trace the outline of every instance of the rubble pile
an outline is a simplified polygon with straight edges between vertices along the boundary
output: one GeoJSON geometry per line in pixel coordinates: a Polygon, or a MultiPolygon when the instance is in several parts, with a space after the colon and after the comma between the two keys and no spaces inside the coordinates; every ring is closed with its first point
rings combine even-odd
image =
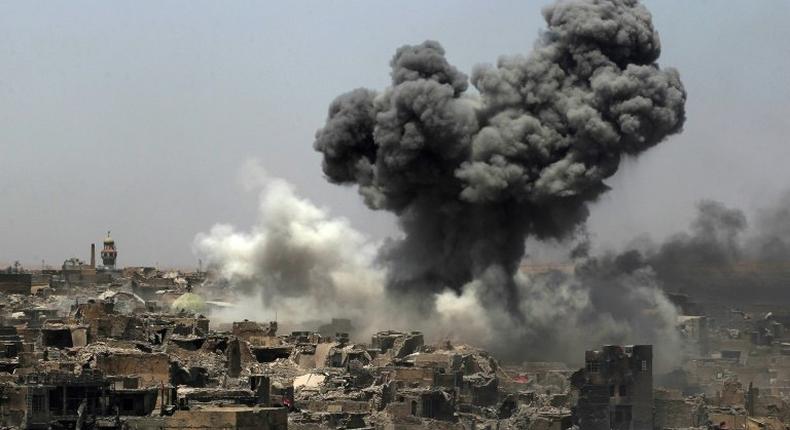
{"type": "MultiPolygon", "coordinates": [[[[207,423],[187,423],[187,418],[236,422],[220,428],[246,428],[240,421],[255,423],[248,428],[445,428],[488,427],[520,428],[521,423],[541,423],[555,426],[570,423],[569,404],[551,399],[558,389],[515,376],[516,370],[504,368],[487,352],[467,345],[427,344],[422,332],[379,331],[366,343],[352,342],[348,332],[338,331],[354,327],[348,319],[336,319],[315,329],[279,334],[278,322],[235,321],[232,325],[213,325],[204,314],[179,306],[187,294],[209,307],[214,303],[231,306],[228,302],[202,299],[206,273],[160,272],[150,268],[112,269],[101,283],[89,266],[77,261],[67,266],[72,273],[49,271],[47,285],[23,294],[0,292],[0,337],[4,346],[0,424],[11,427],[38,429],[61,428],[198,428],[207,423]]],[[[212,285],[213,296],[223,290],[212,285]]]]}
{"type": "Polygon", "coordinates": [[[654,369],[652,345],[606,345],[585,354],[583,368],[559,362],[501,363],[479,347],[446,341],[432,343],[419,331],[381,330],[364,342],[352,337],[353,322],[340,318],[283,334],[279,323],[243,320],[230,323],[211,323],[212,306],[220,306],[225,314],[237,299],[208,273],[161,272],[150,268],[111,269],[94,276],[89,267],[72,262],[59,271],[35,273],[38,285],[20,285],[18,272],[0,289],[0,427],[36,429],[165,429],[188,428],[248,429],[332,429],[336,428],[589,430],[628,429],[785,429],[790,413],[790,314],[779,306],[751,305],[736,309],[709,303],[695,303],[687,296],[672,297],[681,312],[676,327],[684,343],[669,371],[654,369]],[[205,313],[178,305],[185,302],[205,304],[205,313]]]}

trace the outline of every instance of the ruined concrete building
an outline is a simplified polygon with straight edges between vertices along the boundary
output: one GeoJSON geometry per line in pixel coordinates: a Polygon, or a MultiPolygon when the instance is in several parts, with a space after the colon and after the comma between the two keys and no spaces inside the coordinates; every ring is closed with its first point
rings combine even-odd
{"type": "MultiPolygon", "coordinates": [[[[19,294],[0,290],[0,425],[12,428],[127,429],[323,429],[348,428],[419,429],[495,429],[568,430],[711,429],[722,423],[730,428],[783,429],[790,415],[790,339],[785,328],[790,315],[780,310],[743,310],[678,317],[678,333],[688,346],[678,358],[680,366],[654,377],[653,348],[649,345],[620,346],[610,345],[584,353],[584,368],[574,373],[566,363],[546,362],[500,363],[483,349],[444,341],[433,345],[420,331],[381,330],[364,343],[356,341],[352,322],[341,318],[280,334],[281,323],[243,320],[219,325],[195,308],[172,306],[187,294],[211,296],[217,290],[204,281],[206,274],[162,272],[152,268],[124,268],[108,282],[63,282],[68,270],[47,272],[50,285],[19,294]]],[[[233,297],[210,297],[225,310],[233,306],[233,297]]],[[[30,273],[31,280],[43,274],[30,273]]]]}
{"type": "Polygon", "coordinates": [[[351,320],[340,318],[287,328],[283,321],[216,320],[215,315],[231,313],[239,299],[206,272],[165,272],[149,267],[110,268],[71,259],[59,270],[26,271],[22,269],[0,275],[0,428],[49,429],[305,429],[396,429],[659,430],[733,428],[787,430],[790,415],[790,313],[769,304],[734,310],[699,302],[686,308],[695,314],[677,317],[678,337],[683,343],[669,372],[655,372],[652,345],[608,346],[585,352],[583,369],[573,372],[578,363],[542,362],[500,362],[488,352],[469,345],[444,341],[436,343],[420,331],[382,329],[363,339],[351,320]]]}
{"type": "Polygon", "coordinates": [[[653,380],[652,345],[633,345],[627,346],[607,345],[598,350],[586,351],[585,356],[585,367],[572,376],[573,396],[576,400],[573,410],[573,418],[576,425],[585,430],[636,430],[653,428],[653,380]]]}

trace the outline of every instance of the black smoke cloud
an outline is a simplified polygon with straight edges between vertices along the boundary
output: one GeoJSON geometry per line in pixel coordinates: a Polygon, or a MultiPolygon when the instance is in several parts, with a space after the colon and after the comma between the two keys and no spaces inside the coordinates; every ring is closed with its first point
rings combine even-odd
{"type": "Polygon", "coordinates": [[[787,263],[790,259],[790,192],[785,192],[774,204],[758,210],[754,218],[754,229],[753,236],[748,239],[745,246],[750,256],[758,261],[778,263],[787,263]]]}
{"type": "Polygon", "coordinates": [[[676,69],[659,67],[660,41],[645,7],[633,0],[559,1],[543,11],[547,27],[529,56],[502,57],[495,67],[476,67],[470,79],[448,62],[441,44],[433,41],[399,47],[390,63],[392,85],[380,92],[360,88],[339,96],[330,106],[326,125],[317,132],[314,147],[323,155],[323,172],[332,183],[355,185],[369,208],[395,212],[405,236],[391,241],[379,254],[389,267],[387,284],[389,293],[438,293],[448,288],[460,293],[469,282],[480,281],[476,291],[487,307],[495,305],[523,318],[522,293],[514,277],[525,251],[525,237],[562,238],[572,234],[588,217],[588,205],[608,189],[604,181],[616,172],[622,156],[639,154],[682,129],[686,94],[676,69]],[[469,91],[469,81],[478,92],[469,91]]]}
{"type": "MultiPolygon", "coordinates": [[[[585,350],[592,346],[604,344],[652,344],[656,346],[656,363],[662,372],[679,364],[681,353],[687,346],[682,342],[677,330],[678,311],[664,293],[653,269],[645,264],[638,252],[625,252],[621,254],[609,253],[579,260],[573,272],[553,271],[531,275],[520,287],[524,298],[520,307],[531,314],[526,333],[510,338],[498,339],[493,348],[506,359],[515,360],[561,360],[571,363],[578,363],[585,350]],[[534,316],[542,312],[542,316],[534,316]]],[[[517,334],[519,327],[513,327],[517,334]]]]}
{"type": "Polygon", "coordinates": [[[701,201],[697,207],[697,214],[687,232],[677,233],[660,243],[653,243],[646,240],[640,241],[615,258],[630,261],[630,269],[648,267],[654,271],[656,280],[666,291],[688,294],[694,300],[709,302],[728,302],[736,304],[746,301],[757,302],[790,303],[790,293],[787,288],[790,277],[790,200],[790,193],[785,193],[782,197],[769,206],[758,209],[752,219],[752,226],[743,210],[728,207],[719,202],[708,200],[701,201]]]}

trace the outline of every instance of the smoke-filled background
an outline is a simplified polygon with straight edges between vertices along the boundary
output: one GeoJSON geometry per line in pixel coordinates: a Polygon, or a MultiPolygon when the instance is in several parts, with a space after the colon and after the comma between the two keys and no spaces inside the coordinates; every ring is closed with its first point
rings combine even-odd
{"type": "Polygon", "coordinates": [[[685,231],[677,232],[661,242],[656,242],[646,238],[635,238],[618,258],[629,261],[633,267],[648,266],[654,269],[657,277],[666,290],[687,295],[693,300],[708,303],[712,302],[737,306],[744,303],[753,303],[787,305],[790,301],[790,291],[787,287],[790,283],[790,192],[786,192],[783,196],[772,204],[758,209],[750,220],[741,209],[729,207],[717,201],[705,200],[698,203],[696,216],[685,231]]]}
{"type": "Polygon", "coordinates": [[[531,315],[551,309],[562,313],[562,304],[551,306],[532,296],[538,280],[523,280],[515,275],[525,252],[525,241],[529,235],[541,239],[563,239],[576,232],[589,215],[588,205],[608,189],[604,181],[616,172],[623,156],[635,156],[681,130],[685,117],[685,92],[677,70],[657,66],[661,45],[647,8],[635,1],[560,1],[542,10],[547,26],[529,56],[501,57],[495,67],[478,66],[469,78],[448,62],[441,44],[433,41],[400,47],[390,61],[392,85],[379,93],[361,88],[339,96],[331,105],[326,125],[316,133],[315,149],[323,154],[323,171],[330,182],[356,185],[369,208],[395,212],[404,236],[387,242],[380,255],[388,268],[387,292],[392,300],[405,300],[429,313],[435,308],[434,295],[447,290],[458,295],[472,295],[486,314],[498,314],[494,329],[516,334],[515,344],[527,345],[533,336],[531,315]],[[477,92],[468,91],[470,80],[477,92]]]}
{"type": "MultiPolygon", "coordinates": [[[[238,233],[221,225],[196,240],[198,252],[208,257],[231,283],[260,298],[267,307],[293,313],[359,315],[366,330],[376,330],[375,322],[421,321],[430,334],[481,343],[504,358],[572,356],[596,341],[674,342],[675,309],[661,292],[650,267],[622,267],[624,262],[609,258],[588,261],[573,275],[554,273],[529,276],[519,272],[527,238],[566,240],[583,231],[590,204],[609,188],[604,181],[614,174],[624,157],[636,156],[683,128],[686,94],[676,69],[659,67],[660,41],[647,9],[636,1],[561,1],[542,10],[547,26],[529,55],[500,58],[496,66],[478,66],[469,78],[447,61],[443,47],[436,41],[398,47],[390,63],[392,85],[380,92],[356,88],[331,103],[326,125],[317,132],[314,148],[323,154],[323,171],[330,182],[356,186],[367,207],[394,213],[403,234],[378,245],[374,260],[364,251],[369,245],[342,220],[333,220],[275,179],[263,186],[260,226],[250,233],[238,233]]],[[[582,245],[573,255],[585,253],[582,245]]]]}
{"type": "MultiPolygon", "coordinates": [[[[522,298],[525,321],[517,321],[497,309],[486,309],[478,295],[482,282],[495,282],[496,273],[488,273],[489,278],[468,283],[460,296],[449,290],[427,297],[436,307],[428,314],[409,304],[389,299],[385,293],[386,268],[376,262],[381,244],[373,241],[351,227],[346,219],[337,217],[299,196],[288,182],[267,176],[257,163],[247,163],[241,176],[245,185],[260,192],[259,221],[245,232],[220,224],[195,239],[196,252],[211,259],[219,273],[242,298],[234,309],[211,316],[216,321],[234,321],[244,318],[261,320],[277,318],[288,326],[313,328],[335,316],[352,317],[358,340],[382,328],[422,329],[435,341],[447,339],[487,347],[509,360],[552,359],[578,363],[584,349],[600,343],[649,342],[656,344],[657,364],[667,369],[676,364],[683,346],[675,327],[678,309],[669,302],[666,293],[687,293],[694,299],[736,306],[744,300],[756,302],[790,303],[786,287],[790,277],[790,227],[790,192],[770,206],[759,209],[750,219],[740,210],[712,201],[700,201],[694,221],[660,243],[639,236],[624,248],[594,255],[577,256],[574,269],[519,273],[514,277],[522,298]]],[[[580,249],[571,242],[566,249],[580,249]]]]}
{"type": "Polygon", "coordinates": [[[496,67],[477,67],[470,80],[480,95],[468,93],[468,77],[447,62],[443,48],[434,41],[399,48],[391,61],[392,86],[379,93],[360,88],[340,96],[330,105],[328,122],[317,134],[314,148],[324,154],[323,168],[328,180],[340,184],[356,184],[368,207],[395,212],[405,237],[390,242],[382,255],[390,268],[388,292],[418,296],[449,288],[459,293],[472,280],[484,281],[477,292],[498,309],[505,308],[516,318],[524,317],[514,305],[520,301],[519,290],[511,280],[524,254],[525,237],[564,238],[588,218],[588,204],[607,189],[604,180],[615,173],[622,157],[641,153],[683,127],[685,95],[677,70],[659,68],[660,41],[645,7],[634,1],[566,1],[543,9],[547,27],[532,53],[524,57],[502,57],[496,67]],[[502,272],[493,283],[486,282],[492,272],[502,272]]]}
{"type": "Polygon", "coordinates": [[[362,341],[380,329],[422,330],[434,341],[450,340],[485,347],[507,360],[548,359],[579,361],[586,346],[609,342],[654,342],[659,344],[658,362],[670,366],[681,347],[675,328],[676,311],[662,292],[653,271],[642,262],[629,264],[611,256],[599,259],[585,259],[576,270],[509,274],[492,268],[463,286],[461,295],[448,287],[436,293],[427,292],[396,301],[386,289],[391,269],[379,256],[386,253],[387,245],[371,240],[350,226],[346,219],[332,216],[327,208],[320,208],[297,194],[292,185],[267,175],[257,162],[251,162],[242,171],[243,183],[260,192],[259,221],[246,231],[220,224],[195,238],[195,252],[207,259],[221,281],[199,291],[209,296],[217,294],[219,285],[227,284],[235,297],[235,307],[210,315],[214,322],[230,322],[246,318],[256,320],[277,319],[284,327],[312,329],[334,317],[351,318],[356,330],[351,336],[362,341]],[[517,289],[521,300],[514,306],[522,315],[515,318],[506,306],[486,302],[481,290],[498,283],[507,283],[517,289]]]}

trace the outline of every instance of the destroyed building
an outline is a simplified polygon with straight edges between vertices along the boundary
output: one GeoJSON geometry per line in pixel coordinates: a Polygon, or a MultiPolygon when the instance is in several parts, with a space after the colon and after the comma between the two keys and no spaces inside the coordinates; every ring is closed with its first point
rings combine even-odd
{"type": "Polygon", "coordinates": [[[206,316],[168,306],[168,294],[185,296],[202,292],[183,276],[142,269],[117,271],[120,275],[109,283],[63,282],[64,271],[52,271],[52,288],[45,294],[4,294],[7,304],[2,308],[0,385],[5,394],[0,400],[0,425],[34,429],[63,428],[143,429],[210,428],[234,429],[395,428],[456,428],[493,426],[498,422],[532,422],[561,430],[570,424],[570,411],[563,396],[550,398],[540,392],[552,391],[505,370],[493,357],[478,348],[447,343],[430,345],[421,332],[386,330],[374,334],[368,343],[355,343],[345,330],[353,327],[350,319],[335,319],[322,327],[323,331],[297,330],[285,335],[278,333],[278,322],[236,321],[225,329],[213,326],[206,316]],[[135,293],[135,282],[158,287],[147,299],[135,293]]]}
{"type": "Polygon", "coordinates": [[[734,428],[772,428],[790,418],[790,337],[785,327],[790,321],[790,313],[772,305],[725,310],[702,302],[688,308],[695,313],[677,317],[677,332],[684,345],[678,358],[680,364],[667,373],[655,374],[652,345],[607,346],[585,352],[583,369],[575,372],[564,362],[501,362],[481,348],[445,341],[435,342],[420,331],[380,330],[367,339],[358,339],[352,320],[337,317],[326,323],[312,323],[281,334],[281,322],[242,320],[220,324],[200,312],[215,309],[225,313],[236,307],[232,289],[216,288],[210,272],[185,273],[141,267],[112,269],[113,276],[102,277],[92,266],[74,258],[60,270],[16,271],[13,283],[22,278],[24,288],[0,290],[0,426],[37,429],[60,428],[148,429],[205,428],[331,429],[335,428],[444,429],[484,428],[543,430],[591,429],[699,429],[722,423],[734,428]],[[215,306],[193,306],[205,302],[215,306]]]}
{"type": "Polygon", "coordinates": [[[589,430],[706,429],[722,423],[730,428],[786,429],[790,411],[790,313],[776,305],[750,305],[735,309],[698,301],[677,318],[677,334],[683,345],[677,353],[677,364],[668,371],[656,372],[652,345],[608,345],[584,353],[584,367],[574,373],[572,362],[501,362],[481,348],[446,340],[436,341],[420,331],[381,328],[366,339],[357,338],[358,328],[347,318],[308,322],[283,334],[281,321],[238,320],[217,322],[209,312],[231,313],[239,299],[209,272],[162,271],[148,267],[106,268],[71,259],[60,270],[28,271],[20,268],[6,277],[9,288],[0,291],[0,426],[36,429],[62,428],[143,429],[213,428],[226,429],[332,429],[336,428],[589,430]]]}
{"type": "Polygon", "coordinates": [[[653,428],[653,382],[652,345],[632,345],[628,346],[608,345],[599,349],[585,352],[585,367],[572,376],[573,393],[576,403],[573,409],[573,416],[575,424],[584,429],[595,430],[633,430],[653,428]]]}

